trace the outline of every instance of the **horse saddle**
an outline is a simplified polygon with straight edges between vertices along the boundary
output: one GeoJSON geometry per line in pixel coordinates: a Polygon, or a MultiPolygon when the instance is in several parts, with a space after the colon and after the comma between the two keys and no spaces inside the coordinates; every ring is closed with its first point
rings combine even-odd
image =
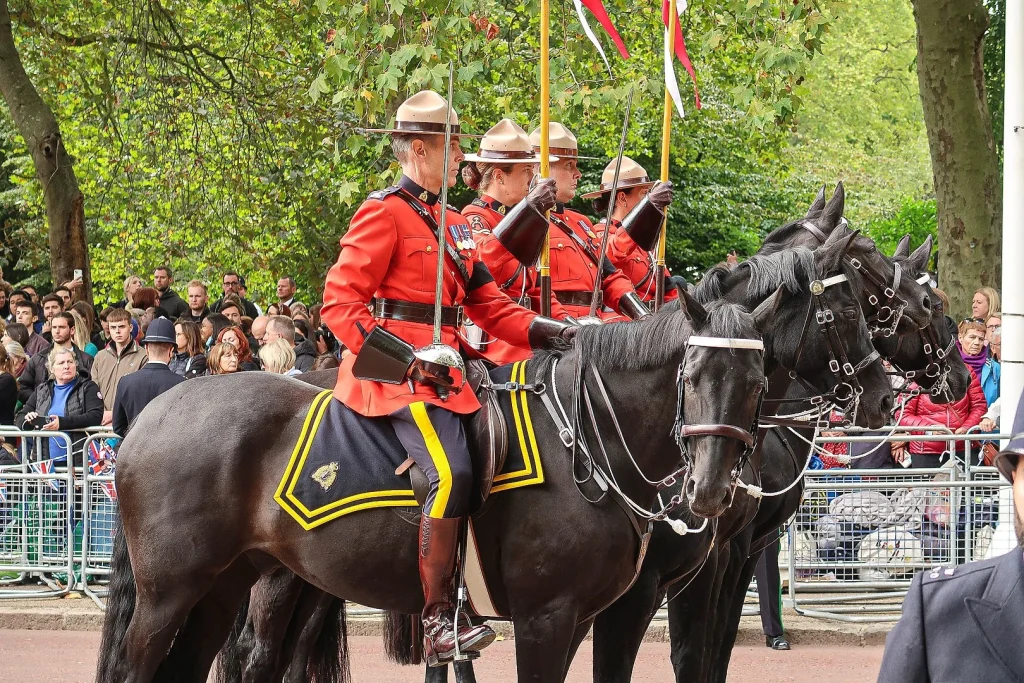
{"type": "MultiPolygon", "coordinates": [[[[463,419],[475,477],[480,495],[481,504],[488,498],[495,476],[503,468],[508,452],[508,427],[498,402],[497,393],[490,385],[487,364],[479,358],[467,361],[466,375],[467,383],[477,396],[481,409],[463,419]]],[[[395,472],[400,475],[408,471],[416,500],[421,506],[425,503],[429,489],[427,477],[412,459],[408,458],[395,472]]]]}

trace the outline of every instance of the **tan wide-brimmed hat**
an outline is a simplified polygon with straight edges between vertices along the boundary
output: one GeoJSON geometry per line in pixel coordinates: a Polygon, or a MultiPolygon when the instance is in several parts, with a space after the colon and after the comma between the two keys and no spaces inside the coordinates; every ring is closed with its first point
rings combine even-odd
{"type": "MultiPolygon", "coordinates": [[[[513,163],[540,163],[540,156],[534,149],[526,132],[512,120],[504,118],[484,134],[478,154],[465,154],[465,160],[473,162],[506,164],[513,163]]],[[[549,155],[550,161],[557,161],[557,157],[549,155]]]]}
{"type": "MultiPolygon", "coordinates": [[[[623,155],[620,169],[617,189],[622,190],[637,187],[651,187],[656,183],[650,179],[646,170],[629,157],[623,155]]],[[[616,160],[613,159],[602,173],[600,188],[596,191],[581,195],[583,199],[593,199],[601,196],[610,193],[614,182],[616,160]]]]}
{"type": "MultiPolygon", "coordinates": [[[[446,115],[448,111],[447,100],[437,93],[429,90],[419,92],[406,100],[398,108],[394,128],[374,129],[359,129],[363,132],[370,133],[403,134],[419,134],[444,135],[446,131],[446,115]]],[[[461,132],[458,116],[453,106],[449,120],[452,135],[456,137],[481,137],[477,135],[469,135],[461,132]]]]}
{"type": "MultiPolygon", "coordinates": [[[[575,158],[580,159],[596,159],[596,157],[580,156],[578,152],[578,146],[576,136],[559,122],[549,122],[549,153],[559,159],[575,158]]],[[[540,127],[537,127],[530,135],[530,141],[535,151],[540,151],[540,127]]]]}

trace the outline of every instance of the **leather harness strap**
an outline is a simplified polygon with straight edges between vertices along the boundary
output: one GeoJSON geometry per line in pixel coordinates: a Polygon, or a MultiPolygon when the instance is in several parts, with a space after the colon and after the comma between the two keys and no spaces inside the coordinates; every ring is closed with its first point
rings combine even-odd
{"type": "MultiPolygon", "coordinates": [[[[410,206],[426,223],[436,235],[438,226],[433,216],[415,199],[402,190],[395,193],[394,194],[410,206]]],[[[471,276],[462,256],[451,244],[445,241],[444,245],[445,251],[455,265],[463,279],[463,285],[468,289],[470,286],[471,276]]]]}
{"type": "Polygon", "coordinates": [[[681,437],[700,436],[718,436],[736,439],[746,444],[748,447],[753,448],[755,441],[755,437],[748,431],[732,425],[722,424],[704,424],[700,425],[683,425],[680,429],[679,434],[681,437]]]}

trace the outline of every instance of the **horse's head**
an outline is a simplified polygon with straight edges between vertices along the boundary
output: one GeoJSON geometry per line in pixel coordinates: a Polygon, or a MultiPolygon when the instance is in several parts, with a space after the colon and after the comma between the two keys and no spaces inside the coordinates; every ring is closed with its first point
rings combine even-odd
{"type": "Polygon", "coordinates": [[[840,226],[831,233],[824,244],[811,254],[812,263],[804,266],[798,295],[787,298],[772,321],[770,333],[772,355],[795,379],[820,397],[831,401],[854,415],[857,424],[877,429],[886,423],[893,406],[892,391],[878,353],[873,347],[871,334],[854,286],[857,281],[854,267],[847,262],[846,253],[857,234],[840,226]]]}
{"type": "MultiPolygon", "coordinates": [[[[859,282],[855,288],[873,335],[877,337],[912,333],[927,327],[931,321],[931,306],[934,298],[929,289],[904,273],[901,265],[880,252],[871,238],[855,234],[846,251],[845,260],[854,270],[859,282]]],[[[824,187],[802,221],[818,227],[817,236],[828,235],[842,227],[844,236],[850,232],[844,217],[845,191],[841,181],[828,203],[824,204],[824,187]]]]}
{"type": "Polygon", "coordinates": [[[907,276],[928,290],[932,306],[932,316],[928,327],[918,332],[896,338],[876,339],[876,348],[908,379],[912,380],[931,394],[933,402],[940,404],[958,400],[964,396],[970,383],[970,373],[955,346],[955,338],[948,329],[941,300],[931,289],[929,276],[926,270],[932,247],[932,241],[930,236],[913,254],[909,254],[909,235],[901,240],[893,257],[903,268],[907,276]]]}
{"type": "Polygon", "coordinates": [[[688,475],[684,485],[691,511],[706,518],[720,516],[730,504],[738,475],[754,447],[758,415],[765,382],[763,365],[764,347],[760,338],[782,295],[779,291],[751,314],[739,305],[716,300],[703,307],[680,287],[681,311],[691,323],[693,332],[688,339],[682,363],[679,367],[676,431],[688,475]]]}

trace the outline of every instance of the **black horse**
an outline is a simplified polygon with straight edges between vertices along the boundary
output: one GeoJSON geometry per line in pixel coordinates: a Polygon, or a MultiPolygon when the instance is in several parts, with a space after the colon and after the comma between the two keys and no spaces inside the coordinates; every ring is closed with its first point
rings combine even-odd
{"type": "MultiPolygon", "coordinates": [[[[748,339],[766,337],[808,382],[826,387],[835,380],[823,367],[824,341],[799,331],[773,298],[753,314],[728,303],[697,304],[683,292],[680,304],[644,322],[582,328],[570,348],[537,354],[528,366],[527,381],[536,387],[527,399],[539,448],[545,456],[545,485],[510,490],[492,498],[474,521],[496,608],[512,616],[519,644],[516,661],[520,679],[560,683],[595,614],[616,599],[634,580],[642,542],[636,530],[636,511],[654,508],[658,482],[680,471],[680,440],[685,446],[693,499],[704,501],[705,515],[720,515],[729,503],[735,476],[753,438],[721,437],[723,424],[745,433],[756,420],[764,377],[762,353],[688,343],[691,336],[748,339]],[[576,448],[566,448],[540,394],[549,390],[583,421],[574,433],[576,448]],[[713,431],[674,429],[680,413],[692,424],[715,426],[713,431]],[[579,448],[585,443],[602,445],[598,457],[587,457],[579,448]],[[587,394],[598,403],[590,421],[582,407],[587,394]],[[613,421],[633,427],[617,441],[613,421]],[[595,473],[611,488],[604,496],[595,473]]],[[[389,509],[364,510],[306,533],[272,499],[316,390],[308,384],[263,372],[200,378],[162,395],[148,406],[121,444],[117,480],[122,524],[116,535],[109,600],[98,667],[100,683],[147,683],[152,680],[204,681],[243,600],[259,577],[283,565],[323,592],[370,606],[412,615],[421,611],[423,597],[417,577],[416,527],[389,509]]],[[[862,375],[865,424],[876,425],[889,407],[888,384],[880,368],[871,367],[862,375]]],[[[850,341],[843,349],[859,360],[870,352],[866,323],[859,314],[841,323],[850,341]]],[[[816,260],[823,275],[838,270],[846,243],[819,248],[816,260]]],[[[841,288],[833,288],[821,298],[826,306],[850,297],[841,288]]]]}
{"type": "MultiPolygon", "coordinates": [[[[827,266],[823,255],[828,252],[843,254],[855,235],[837,233],[836,240],[817,257],[805,249],[798,254],[780,255],[754,262],[741,270],[746,275],[728,288],[748,293],[750,306],[757,303],[776,287],[785,286],[789,291],[776,316],[778,323],[792,329],[808,328],[806,319],[814,298],[809,287],[823,267],[832,268],[824,273],[834,273],[840,268],[840,259],[827,266]]],[[[822,393],[828,392],[838,379],[828,372],[829,342],[815,330],[803,329],[799,346],[803,346],[803,352],[774,343],[769,345],[774,350],[769,355],[769,365],[779,365],[796,370],[798,376],[810,378],[805,364],[815,367],[816,383],[822,393]]],[[[828,289],[829,305],[837,311],[852,312],[852,317],[842,317],[840,324],[844,330],[841,338],[859,341],[861,345],[850,344],[847,355],[858,360],[871,355],[867,330],[858,328],[852,321],[860,318],[857,301],[848,285],[828,289]]],[[[253,635],[258,631],[270,630],[265,625],[253,624],[251,617],[229,659],[251,659],[253,652],[265,652],[267,647],[255,647],[253,635]]],[[[877,396],[879,410],[871,417],[875,420],[884,419],[881,413],[890,405],[887,384],[877,396]]],[[[688,537],[705,546],[705,551],[693,550],[692,556],[706,555],[706,548],[712,538],[709,532],[702,537],[688,537]]],[[[427,677],[432,681],[443,680],[444,674],[432,670],[427,677]]],[[[648,558],[638,584],[648,574],[648,558]]],[[[400,619],[388,623],[403,624],[400,619]]],[[[848,269],[851,276],[855,276],[854,269],[848,269]]],[[[655,535],[662,533],[660,524],[655,535]]]]}

